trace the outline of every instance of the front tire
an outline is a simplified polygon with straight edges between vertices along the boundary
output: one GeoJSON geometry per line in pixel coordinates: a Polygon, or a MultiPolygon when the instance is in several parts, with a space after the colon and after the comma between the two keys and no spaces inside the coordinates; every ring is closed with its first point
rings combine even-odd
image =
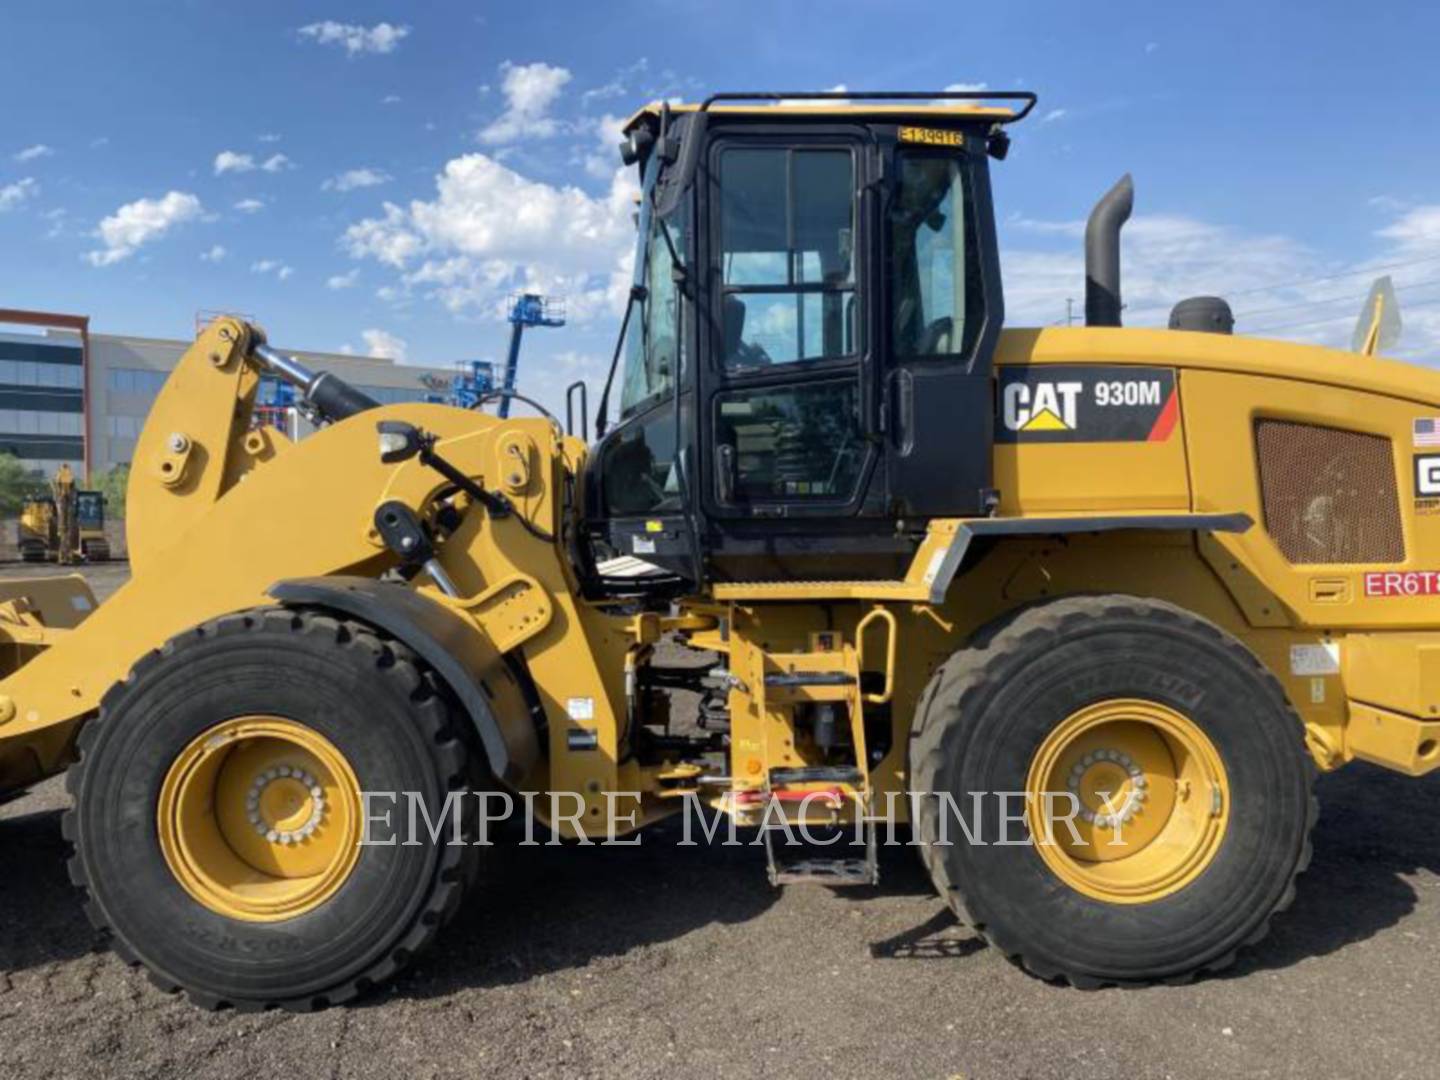
{"type": "MultiPolygon", "coordinates": [[[[225,617],[187,632],[148,656],[104,698],[100,716],[81,731],[80,759],[68,775],[73,808],[65,817],[72,880],[87,893],[86,912],[125,960],[145,966],[157,986],[185,990],[200,1006],[305,1010],[346,1001],[399,971],[457,909],[477,857],[470,814],[461,813],[463,845],[452,844],[448,827],[435,843],[423,825],[415,846],[359,846],[364,808],[359,792],[415,792],[433,818],[467,780],[467,750],[451,725],[447,703],[404,646],[383,640],[362,625],[311,613],[266,608],[225,617]]],[[[399,827],[408,814],[403,796],[374,804],[376,815],[388,809],[399,827]]]]}
{"type": "Polygon", "coordinates": [[[1295,876],[1307,865],[1315,807],[1301,724],[1273,676],[1234,637],[1171,604],[1122,596],[1066,598],[1029,608],[998,622],[939,668],[921,700],[910,746],[912,788],[917,793],[921,852],[937,888],[963,920],[1034,974],[1084,987],[1180,980],[1230,964],[1238,949],[1263,937],[1272,916],[1292,902],[1295,876]],[[976,842],[960,832],[947,796],[965,817],[976,842]],[[1071,808],[1073,831],[1061,820],[1071,808]]]}

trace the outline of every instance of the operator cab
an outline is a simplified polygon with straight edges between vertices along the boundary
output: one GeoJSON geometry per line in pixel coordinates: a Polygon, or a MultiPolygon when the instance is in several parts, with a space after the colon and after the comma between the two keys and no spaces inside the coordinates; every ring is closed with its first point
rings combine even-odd
{"type": "Polygon", "coordinates": [[[1004,314],[987,162],[1009,146],[1003,126],[1025,116],[1035,104],[1032,94],[945,93],[865,96],[824,94],[789,96],[717,95],[699,106],[652,106],[628,122],[625,159],[639,167],[642,183],[634,277],[616,358],[600,409],[601,438],[590,456],[586,486],[587,529],[599,550],[640,558],[697,587],[705,580],[758,580],[802,572],[809,577],[881,576],[907,564],[929,517],[978,517],[991,511],[992,357],[1004,314]],[[996,99],[1021,102],[1018,111],[995,105],[996,99]],[[618,422],[604,431],[607,410],[618,422]]]}

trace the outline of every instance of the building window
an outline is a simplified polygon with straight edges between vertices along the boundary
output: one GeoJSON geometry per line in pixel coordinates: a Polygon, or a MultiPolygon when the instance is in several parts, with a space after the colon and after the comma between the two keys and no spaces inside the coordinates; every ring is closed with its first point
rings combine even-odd
{"type": "Polygon", "coordinates": [[[77,365],[0,359],[0,383],[15,386],[35,386],[74,389],[80,389],[83,385],[83,370],[77,365]]]}
{"type": "Polygon", "coordinates": [[[83,415],[77,412],[56,412],[40,410],[0,409],[0,433],[7,434],[54,435],[83,436],[83,415]]]}
{"type": "Polygon", "coordinates": [[[119,368],[111,368],[109,372],[108,387],[110,391],[118,393],[137,394],[153,397],[158,394],[168,377],[168,372],[145,369],[119,368]]]}

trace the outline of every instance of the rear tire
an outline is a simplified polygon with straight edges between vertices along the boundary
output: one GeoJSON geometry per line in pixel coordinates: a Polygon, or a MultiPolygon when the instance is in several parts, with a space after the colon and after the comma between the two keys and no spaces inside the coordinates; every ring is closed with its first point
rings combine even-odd
{"type": "MultiPolygon", "coordinates": [[[[333,841],[340,869],[289,907],[266,913],[246,906],[256,886],[243,875],[234,886],[199,873],[215,890],[204,893],[179,850],[249,870],[259,862],[236,863],[246,844],[216,825],[235,813],[220,779],[184,813],[167,813],[176,785],[186,759],[212,754],[212,774],[219,774],[257,747],[242,726],[254,716],[316,748],[335,776],[350,776],[361,792],[419,792],[433,818],[451,793],[466,787],[467,750],[452,728],[447,703],[405,647],[378,638],[368,627],[316,614],[265,608],[222,618],[183,634],[139,662],[128,678],[105,695],[100,716],[81,731],[80,759],[67,776],[74,807],[65,817],[72,880],[86,893],[86,913],[126,961],[144,966],[158,987],[184,990],[200,1006],[305,1010],[343,1002],[392,976],[433,939],[459,906],[477,859],[473,813],[462,814],[464,846],[448,844],[448,827],[434,844],[421,824],[418,846],[361,846],[333,841]],[[238,724],[242,734],[223,744],[209,736],[238,724]]],[[[248,840],[279,845],[261,859],[282,859],[321,839],[342,815],[343,786],[314,808],[321,829],[248,840]]],[[[254,814],[261,783],[276,784],[271,770],[260,773],[238,813],[254,814]]],[[[372,806],[403,826],[407,816],[404,797],[372,806]]],[[[308,775],[284,797],[303,800],[313,781],[308,775]]],[[[292,884],[278,872],[259,887],[292,884]]]]}
{"type": "MultiPolygon", "coordinates": [[[[1119,596],[1066,598],[1029,608],[999,621],[938,669],[921,699],[910,742],[912,790],[951,796],[979,843],[969,843],[952,816],[947,823],[948,845],[939,844],[942,808],[937,798],[918,799],[919,850],[938,890],[964,922],[1034,974],[1084,987],[1182,980],[1232,963],[1237,950],[1264,937],[1271,917],[1291,904],[1296,875],[1306,867],[1316,804],[1311,794],[1313,768],[1302,742],[1303,727],[1276,680],[1241,643],[1212,624],[1164,602],[1119,596]],[[1148,775],[1125,752],[1064,753],[1064,735],[1100,710],[1113,707],[1120,718],[1109,730],[1133,739],[1155,760],[1171,760],[1174,774],[1155,773],[1130,829],[1160,828],[1163,784],[1174,795],[1166,815],[1198,814],[1193,853],[1168,879],[1145,870],[1114,886],[1099,859],[1058,860],[1014,815],[1034,803],[1035,779],[1048,761],[1056,770],[1043,774],[1084,797],[1089,769],[1104,768],[1120,778],[1148,775]],[[1213,762],[1214,784],[1182,783],[1176,762],[1213,762]],[[998,792],[1028,793],[1004,824],[998,792]],[[1132,715],[1172,725],[1182,738],[1155,735],[1132,715]]],[[[1101,848],[1097,829],[1076,850],[1092,855],[1101,848]]],[[[1146,858],[1167,858],[1168,845],[1157,845],[1146,858]]],[[[1130,841],[1143,854],[1144,834],[1130,841]]]]}

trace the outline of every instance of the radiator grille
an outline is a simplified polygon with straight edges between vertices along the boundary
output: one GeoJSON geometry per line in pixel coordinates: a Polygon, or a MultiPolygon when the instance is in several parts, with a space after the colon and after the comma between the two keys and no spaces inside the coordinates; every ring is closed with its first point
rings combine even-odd
{"type": "Polygon", "coordinates": [[[1257,421],[1255,434],[1265,528],[1290,563],[1392,563],[1404,560],[1404,544],[1391,441],[1383,436],[1299,423],[1265,420],[1257,421]]]}

